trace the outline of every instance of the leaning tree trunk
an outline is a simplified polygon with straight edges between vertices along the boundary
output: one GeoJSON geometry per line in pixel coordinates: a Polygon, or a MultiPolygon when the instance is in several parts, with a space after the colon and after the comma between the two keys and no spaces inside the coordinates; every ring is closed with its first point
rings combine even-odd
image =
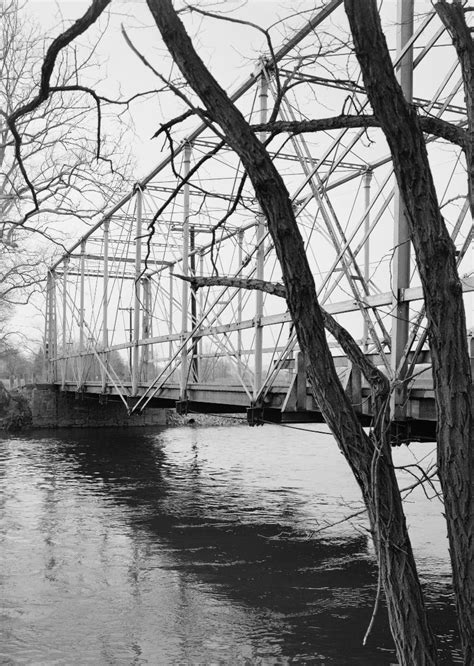
{"type": "Polygon", "coordinates": [[[323,316],[317,300],[314,282],[286,187],[263,145],[255,136],[245,119],[232,103],[201,61],[173,8],[170,0],[147,0],[161,34],[174,60],[193,89],[201,99],[210,117],[219,124],[229,144],[239,156],[251,180],[260,205],[265,215],[281,266],[287,295],[287,301],[301,347],[307,356],[309,376],[316,400],[359,484],[367,507],[383,584],[387,599],[391,626],[399,659],[402,664],[436,664],[436,652],[434,640],[427,621],[422,594],[407,530],[399,491],[387,442],[374,442],[365,434],[339,381],[325,336],[323,316]]]}
{"type": "MultiPolygon", "coordinates": [[[[472,434],[471,399],[472,384],[462,289],[456,266],[455,249],[440,211],[423,135],[415,107],[407,103],[396,80],[374,0],[345,0],[345,5],[369,101],[389,143],[398,185],[406,207],[410,232],[423,289],[432,359],[437,416],[438,472],[443,492],[458,618],[466,665],[473,663],[472,638],[473,591],[474,585],[472,527],[472,434]]],[[[468,172],[472,174],[472,165],[468,165],[468,172]]]]}

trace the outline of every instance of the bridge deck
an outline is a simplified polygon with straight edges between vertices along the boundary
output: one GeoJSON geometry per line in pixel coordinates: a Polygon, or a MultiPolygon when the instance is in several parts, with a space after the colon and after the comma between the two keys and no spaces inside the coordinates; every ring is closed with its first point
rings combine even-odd
{"type": "MultiPolygon", "coordinates": [[[[168,383],[159,389],[150,401],[149,406],[157,408],[176,408],[182,412],[221,413],[247,413],[249,424],[254,425],[264,422],[295,423],[324,422],[323,418],[308,387],[302,392],[295,383],[282,383],[272,386],[266,394],[260,406],[254,408],[250,394],[240,384],[222,383],[189,383],[187,387],[187,398],[184,403],[181,399],[179,383],[168,383]]],[[[429,368],[422,369],[411,385],[407,400],[406,418],[393,424],[394,433],[402,439],[434,439],[436,424],[436,415],[432,377],[429,368]]],[[[146,393],[149,384],[142,383],[138,385],[136,393],[132,396],[132,386],[130,382],[123,383],[119,390],[112,385],[107,385],[105,392],[100,381],[89,381],[79,388],[73,382],[55,383],[60,390],[97,398],[102,401],[121,400],[130,408],[146,393]]],[[[362,381],[357,392],[347,378],[346,389],[363,424],[369,427],[371,420],[370,392],[368,386],[362,381]]]]}

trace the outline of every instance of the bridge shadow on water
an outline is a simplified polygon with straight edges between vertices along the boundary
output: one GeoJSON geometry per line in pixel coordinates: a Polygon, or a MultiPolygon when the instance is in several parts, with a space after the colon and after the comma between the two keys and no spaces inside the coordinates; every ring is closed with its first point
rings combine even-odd
{"type": "MultiPolygon", "coordinates": [[[[362,639],[371,617],[376,585],[376,571],[366,533],[347,530],[333,536],[313,535],[300,529],[305,506],[298,495],[283,489],[263,501],[257,487],[246,487],[230,473],[209,472],[190,435],[187,458],[169,456],[158,431],[106,430],[98,431],[68,431],[59,437],[55,456],[65,457],[77,476],[94,480],[94,494],[100,479],[100,495],[123,511],[133,537],[155,549],[157,543],[166,550],[166,564],[160,566],[178,575],[181,585],[198,584],[210,589],[222,599],[252,613],[270,629],[282,660],[256,648],[255,659],[243,663],[383,664],[396,662],[383,603],[366,647],[361,647],[362,639]]],[[[438,632],[451,635],[454,622],[448,600],[436,598],[432,620],[438,632]]],[[[452,663],[446,651],[446,664],[452,663]]],[[[256,636],[264,629],[255,629],[256,636]]],[[[448,637],[445,648],[451,647],[448,637]]]]}

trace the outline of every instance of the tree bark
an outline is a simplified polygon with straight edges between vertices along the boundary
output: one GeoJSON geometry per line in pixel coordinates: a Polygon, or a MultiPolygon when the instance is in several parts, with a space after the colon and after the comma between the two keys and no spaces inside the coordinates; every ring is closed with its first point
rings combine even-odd
{"type": "Polygon", "coordinates": [[[466,162],[468,177],[471,213],[474,217],[474,43],[472,34],[465,20],[465,9],[460,1],[449,3],[444,0],[440,0],[434,5],[437,12],[450,34],[460,62],[464,88],[468,123],[466,146],[466,162]]]}
{"type": "Polygon", "coordinates": [[[250,126],[209,72],[197,54],[170,0],[147,0],[151,12],[173,59],[210,114],[220,126],[230,145],[239,156],[251,180],[258,200],[267,222],[281,266],[287,295],[287,301],[301,348],[307,356],[309,377],[315,398],[358,482],[367,508],[389,610],[390,621],[399,660],[404,664],[436,664],[436,652],[434,640],[428,624],[414,559],[408,535],[399,491],[392,462],[390,445],[385,439],[375,441],[365,434],[339,381],[325,336],[323,316],[317,300],[314,282],[286,186],[261,142],[256,138],[250,126]]]}
{"type": "MultiPolygon", "coordinates": [[[[390,390],[390,384],[388,379],[369,359],[346,329],[338,323],[336,319],[321,307],[321,312],[326,330],[334,337],[352,363],[360,369],[371,388],[374,402],[382,401],[387,398],[390,390]]],[[[174,276],[191,283],[197,289],[203,287],[217,286],[232,287],[240,289],[258,290],[286,299],[286,289],[282,284],[251,278],[227,277],[223,276],[201,277],[194,276],[192,277],[176,274],[174,276]]]]}
{"type": "MultiPolygon", "coordinates": [[[[340,116],[305,120],[284,121],[278,120],[271,122],[251,125],[254,132],[268,132],[272,134],[289,133],[293,135],[338,129],[351,128],[380,128],[380,122],[374,115],[338,115],[340,116]]],[[[427,116],[420,116],[419,121],[424,132],[458,145],[464,150],[468,149],[469,136],[466,130],[441,119],[427,116]]]]}
{"type": "Polygon", "coordinates": [[[437,416],[438,472],[442,488],[446,515],[458,619],[466,664],[472,664],[472,625],[474,576],[473,567],[472,518],[472,454],[471,379],[462,289],[456,266],[455,250],[440,211],[422,131],[415,107],[407,103],[395,77],[386,42],[382,30],[375,0],[362,3],[355,0],[344,0],[352,32],[356,54],[360,64],[368,98],[389,144],[393,159],[395,175],[407,210],[410,232],[423,289],[431,348],[437,416]]]}

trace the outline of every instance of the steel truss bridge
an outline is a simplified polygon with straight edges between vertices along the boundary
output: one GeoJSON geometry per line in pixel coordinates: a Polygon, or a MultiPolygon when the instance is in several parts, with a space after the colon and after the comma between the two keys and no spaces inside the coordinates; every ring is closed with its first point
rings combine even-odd
{"type": "MultiPolygon", "coordinates": [[[[131,414],[151,406],[176,406],[181,411],[237,412],[247,410],[249,421],[319,421],[320,415],[307,386],[304,363],[283,298],[230,286],[194,287],[179,276],[220,276],[281,281],[281,274],[267,228],[238,159],[206,125],[193,126],[190,119],[181,125],[181,138],[148,176],[143,179],[49,269],[47,278],[46,353],[49,381],[68,391],[121,401],[131,414]]],[[[393,423],[409,426],[409,436],[433,436],[435,410],[422,293],[388,150],[380,130],[346,129],[306,134],[283,134],[273,137],[267,145],[289,189],[313,271],[321,304],[343,324],[394,384],[393,423]]],[[[362,111],[368,106],[354,57],[330,42],[326,54],[315,55],[315,33],[333,33],[345,19],[340,0],[331,0],[275,52],[274,59],[261,59],[252,73],[230,97],[252,123],[265,123],[284,87],[277,119],[291,121],[362,111]]],[[[387,31],[395,53],[394,62],[402,87],[423,113],[463,126],[466,121],[461,75],[449,37],[430,11],[412,22],[409,2],[402,1],[396,26],[387,31]]],[[[472,230],[463,157],[457,147],[429,136],[428,145],[441,206],[458,252],[458,263],[468,304],[474,285],[469,258],[472,230]]],[[[371,405],[367,386],[332,339],[336,367],[364,423],[370,423],[371,405]]],[[[262,142],[269,136],[260,131],[262,142]]]]}

